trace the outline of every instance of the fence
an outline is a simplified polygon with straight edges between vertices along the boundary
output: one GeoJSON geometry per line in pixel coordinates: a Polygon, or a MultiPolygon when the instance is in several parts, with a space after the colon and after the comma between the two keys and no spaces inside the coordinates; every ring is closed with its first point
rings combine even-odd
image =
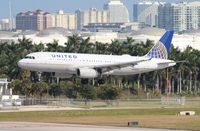
{"type": "Polygon", "coordinates": [[[141,99],[121,100],[81,100],[77,99],[57,98],[40,98],[42,99],[34,98],[29,98],[23,97],[22,100],[22,105],[28,106],[31,105],[37,105],[54,106],[65,107],[84,108],[129,108],[150,108],[169,107],[200,107],[200,98],[188,98],[188,99],[184,97],[163,97],[160,99],[141,99]]]}
{"type": "Polygon", "coordinates": [[[185,97],[161,97],[161,104],[166,105],[185,105],[185,100],[186,102],[185,97]]]}

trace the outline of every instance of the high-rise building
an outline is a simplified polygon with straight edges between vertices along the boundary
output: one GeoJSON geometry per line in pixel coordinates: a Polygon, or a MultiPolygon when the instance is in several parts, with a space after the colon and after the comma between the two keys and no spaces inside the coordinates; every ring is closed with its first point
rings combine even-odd
{"type": "Polygon", "coordinates": [[[1,20],[0,21],[0,30],[9,30],[10,28],[10,24],[9,19],[3,19],[1,20]]]}
{"type": "Polygon", "coordinates": [[[158,18],[158,27],[161,28],[169,30],[172,30],[173,28],[173,23],[172,25],[173,21],[173,6],[169,3],[167,3],[167,4],[159,6],[158,11],[159,9],[158,18]]]}
{"type": "Polygon", "coordinates": [[[89,9],[91,10],[85,11],[79,11],[81,10],[76,11],[77,19],[77,28],[78,30],[82,30],[83,28],[83,26],[85,26],[89,24],[90,23],[107,23],[108,21],[108,12],[103,10],[104,11],[98,11],[97,9],[93,8],[89,9]]]}
{"type": "Polygon", "coordinates": [[[54,27],[60,27],[65,28],[71,30],[75,30],[76,28],[76,14],[70,13],[64,13],[64,11],[60,10],[58,13],[54,14],[53,23],[54,27]]]}
{"type": "Polygon", "coordinates": [[[127,7],[120,1],[122,0],[110,0],[110,2],[104,6],[104,9],[108,11],[108,17],[109,23],[125,23],[129,22],[129,13],[127,7]]]}
{"type": "Polygon", "coordinates": [[[158,25],[158,9],[159,5],[163,4],[162,3],[153,1],[151,0],[144,0],[144,1],[137,4],[134,4],[133,7],[133,21],[135,22],[144,23],[146,25],[153,27],[155,26],[156,28],[158,25]]]}
{"type": "Polygon", "coordinates": [[[68,29],[71,30],[76,30],[77,28],[77,18],[76,14],[67,14],[68,16],[68,29]]]}
{"type": "Polygon", "coordinates": [[[44,29],[46,29],[53,26],[52,23],[52,18],[51,14],[50,14],[47,12],[45,12],[41,10],[37,10],[33,12],[31,11],[29,11],[25,13],[21,12],[22,13],[17,14],[16,19],[16,29],[19,30],[36,30],[40,31],[44,29]]]}
{"type": "Polygon", "coordinates": [[[168,30],[171,29],[177,32],[179,32],[187,30],[196,30],[200,28],[200,2],[192,2],[190,3],[184,2],[176,4],[167,4],[160,6],[159,7],[158,27],[168,29],[168,30]]]}
{"type": "Polygon", "coordinates": [[[68,24],[67,26],[68,22],[67,24],[67,15],[63,12],[65,11],[59,10],[61,11],[57,11],[59,12],[55,14],[55,27],[60,27],[67,28],[68,24]]]}

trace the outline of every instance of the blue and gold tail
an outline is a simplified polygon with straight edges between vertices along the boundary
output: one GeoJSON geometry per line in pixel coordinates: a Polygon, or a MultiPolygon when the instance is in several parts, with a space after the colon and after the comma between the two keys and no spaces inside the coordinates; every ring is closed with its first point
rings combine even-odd
{"type": "Polygon", "coordinates": [[[157,43],[158,44],[154,45],[154,47],[148,52],[146,56],[149,58],[154,58],[167,59],[168,57],[168,55],[170,51],[170,47],[172,40],[174,32],[175,31],[167,31],[157,43]]]}

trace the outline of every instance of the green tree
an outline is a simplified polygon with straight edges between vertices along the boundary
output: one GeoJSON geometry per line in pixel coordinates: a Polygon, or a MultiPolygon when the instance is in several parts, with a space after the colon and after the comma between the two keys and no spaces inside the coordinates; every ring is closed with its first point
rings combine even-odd
{"type": "Polygon", "coordinates": [[[55,40],[51,43],[49,43],[45,46],[47,46],[46,51],[51,52],[64,52],[64,47],[63,47],[58,44],[58,40],[55,40]]]}
{"type": "Polygon", "coordinates": [[[29,80],[23,80],[21,84],[21,90],[20,91],[22,95],[28,96],[32,96],[33,92],[32,91],[32,82],[29,80]]]}
{"type": "Polygon", "coordinates": [[[113,100],[117,98],[121,93],[121,89],[119,87],[110,85],[103,85],[99,87],[98,90],[98,97],[105,100],[113,100]]]}
{"type": "Polygon", "coordinates": [[[68,42],[64,44],[66,45],[65,48],[65,52],[76,53],[78,52],[82,41],[82,39],[79,35],[78,37],[78,34],[74,34],[76,35],[70,36],[68,38],[68,42]]]}
{"type": "Polygon", "coordinates": [[[63,94],[67,96],[69,98],[77,98],[77,91],[78,93],[76,85],[71,81],[61,81],[59,84],[59,85],[61,89],[63,94]]]}
{"type": "Polygon", "coordinates": [[[21,76],[22,81],[23,80],[27,80],[30,79],[31,72],[28,70],[21,70],[20,74],[21,76]]]}
{"type": "Polygon", "coordinates": [[[33,52],[40,52],[45,50],[44,44],[42,43],[37,44],[39,45],[34,44],[33,48],[33,52]]]}
{"type": "Polygon", "coordinates": [[[42,82],[37,82],[33,84],[33,88],[32,89],[33,93],[35,96],[39,95],[40,97],[40,99],[43,95],[48,93],[48,84],[45,82],[40,81],[42,82]]]}
{"type": "Polygon", "coordinates": [[[95,99],[96,97],[96,91],[94,87],[90,85],[82,85],[79,92],[82,97],[83,98],[88,100],[91,99],[95,99]]]}
{"type": "Polygon", "coordinates": [[[60,84],[55,83],[51,83],[53,84],[50,84],[50,87],[49,94],[53,96],[54,97],[60,96],[62,93],[62,91],[59,85],[60,84]]]}

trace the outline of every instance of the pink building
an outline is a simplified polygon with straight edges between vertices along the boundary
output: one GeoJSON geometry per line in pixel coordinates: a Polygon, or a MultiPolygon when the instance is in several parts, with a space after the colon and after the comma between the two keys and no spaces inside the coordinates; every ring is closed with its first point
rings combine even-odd
{"type": "Polygon", "coordinates": [[[31,11],[29,11],[25,13],[21,12],[17,14],[16,19],[16,29],[19,30],[33,30],[40,31],[46,29],[50,27],[52,27],[53,23],[52,25],[52,18],[51,14],[50,14],[47,12],[45,12],[41,10],[37,10],[33,12],[31,11]]]}

